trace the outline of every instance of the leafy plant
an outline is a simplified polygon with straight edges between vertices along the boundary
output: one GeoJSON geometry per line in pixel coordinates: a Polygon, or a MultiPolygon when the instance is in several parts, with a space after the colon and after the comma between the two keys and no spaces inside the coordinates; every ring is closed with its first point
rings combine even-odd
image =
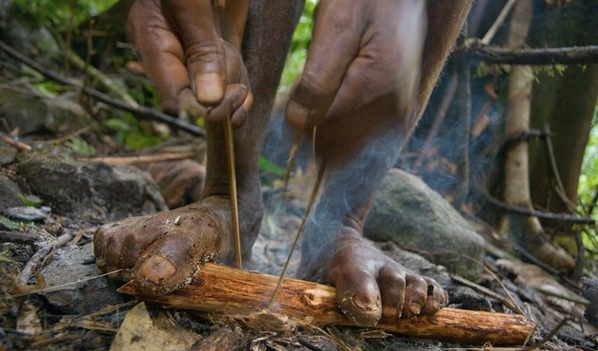
{"type": "Polygon", "coordinates": [[[304,64],[311,39],[312,31],[312,19],[316,4],[316,0],[307,0],[298,24],[293,36],[291,47],[286,62],[285,67],[282,74],[280,88],[282,90],[288,89],[301,72],[304,64]]]}
{"type": "Polygon", "coordinates": [[[116,132],[115,137],[116,141],[121,145],[125,146],[129,150],[135,151],[154,146],[162,142],[164,138],[159,136],[152,135],[145,133],[142,129],[139,121],[135,117],[130,114],[126,114],[119,118],[111,118],[104,122],[104,126],[116,132]]]}
{"type": "Polygon", "coordinates": [[[19,193],[18,195],[19,199],[23,202],[23,205],[27,207],[28,206],[37,207],[43,204],[43,200],[34,195],[24,195],[19,193]]]}
{"type": "Polygon", "coordinates": [[[28,18],[35,25],[51,28],[57,32],[63,31],[73,27],[90,17],[96,15],[116,3],[119,0],[13,0],[14,5],[20,13],[28,18]]]}
{"type": "Polygon", "coordinates": [[[284,176],[286,170],[276,165],[269,161],[266,157],[262,156],[260,156],[259,163],[260,170],[266,172],[270,173],[276,176],[284,176]]]}
{"type": "Polygon", "coordinates": [[[71,149],[79,154],[83,156],[92,156],[96,154],[96,148],[91,145],[84,140],[78,137],[74,137],[66,142],[65,144],[71,149]]]}

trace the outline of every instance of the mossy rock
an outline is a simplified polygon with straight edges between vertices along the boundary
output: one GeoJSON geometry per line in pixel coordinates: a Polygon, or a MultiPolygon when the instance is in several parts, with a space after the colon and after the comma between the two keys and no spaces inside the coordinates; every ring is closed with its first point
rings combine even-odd
{"type": "Polygon", "coordinates": [[[414,248],[421,252],[424,257],[433,262],[444,266],[451,272],[476,281],[481,273],[482,267],[474,263],[469,257],[479,260],[483,259],[483,238],[473,230],[472,226],[443,198],[436,192],[427,186],[420,178],[398,169],[393,169],[387,175],[376,194],[373,206],[365,225],[365,235],[369,238],[376,241],[391,241],[404,248],[414,248]]]}
{"type": "Polygon", "coordinates": [[[71,215],[96,222],[102,222],[115,220],[134,215],[148,214],[157,211],[165,210],[166,206],[157,186],[148,173],[144,172],[133,166],[111,166],[101,162],[91,162],[77,159],[71,150],[63,147],[47,147],[20,153],[17,158],[17,173],[22,179],[22,188],[28,188],[30,192],[44,200],[44,204],[52,207],[53,211],[65,215],[71,215]]]}

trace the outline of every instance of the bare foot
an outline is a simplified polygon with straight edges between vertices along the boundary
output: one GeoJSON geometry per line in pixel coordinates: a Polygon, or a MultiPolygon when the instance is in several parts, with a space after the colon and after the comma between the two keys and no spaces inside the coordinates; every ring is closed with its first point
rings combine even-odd
{"type": "Polygon", "coordinates": [[[337,301],[341,310],[358,325],[375,326],[381,318],[390,319],[406,318],[417,315],[429,315],[435,313],[447,304],[448,298],[446,291],[433,279],[412,274],[398,263],[385,255],[368,241],[354,228],[343,226],[336,240],[325,246],[315,255],[303,256],[299,274],[301,278],[333,285],[337,290],[337,301]]]}
{"type": "MultiPolygon", "coordinates": [[[[223,197],[211,196],[193,204],[175,210],[155,214],[148,217],[134,217],[115,223],[105,225],[97,229],[94,238],[94,252],[98,267],[107,272],[119,270],[113,277],[122,280],[134,278],[137,289],[143,294],[158,295],[169,293],[189,283],[200,270],[200,264],[210,260],[221,259],[231,263],[234,256],[229,199],[223,197]]],[[[242,235],[243,256],[247,261],[261,221],[261,212],[258,208],[250,214],[240,211],[240,227],[242,235]]]]}

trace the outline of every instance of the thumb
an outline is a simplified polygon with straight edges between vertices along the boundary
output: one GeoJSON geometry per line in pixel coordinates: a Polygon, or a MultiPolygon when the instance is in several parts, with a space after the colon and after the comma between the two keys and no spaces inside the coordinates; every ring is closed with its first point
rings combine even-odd
{"type": "Polygon", "coordinates": [[[174,26],[181,39],[185,52],[185,61],[189,76],[191,87],[199,102],[205,105],[215,105],[222,100],[224,93],[224,84],[226,77],[224,50],[215,21],[215,15],[211,0],[196,0],[191,4],[186,0],[172,0],[167,3],[163,3],[163,10],[170,23],[174,26]]]}

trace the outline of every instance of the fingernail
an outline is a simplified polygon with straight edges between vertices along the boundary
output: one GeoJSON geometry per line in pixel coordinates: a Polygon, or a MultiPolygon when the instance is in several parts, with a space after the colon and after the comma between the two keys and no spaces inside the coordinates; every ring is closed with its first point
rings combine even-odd
{"type": "Polygon", "coordinates": [[[221,78],[219,74],[215,73],[205,73],[196,77],[195,82],[195,94],[200,103],[209,104],[215,104],[221,101],[223,97],[223,83],[221,78]]]}
{"type": "Polygon", "coordinates": [[[304,129],[308,122],[309,118],[310,110],[303,106],[291,100],[287,103],[286,113],[286,117],[288,122],[294,127],[298,129],[304,129]]]}

